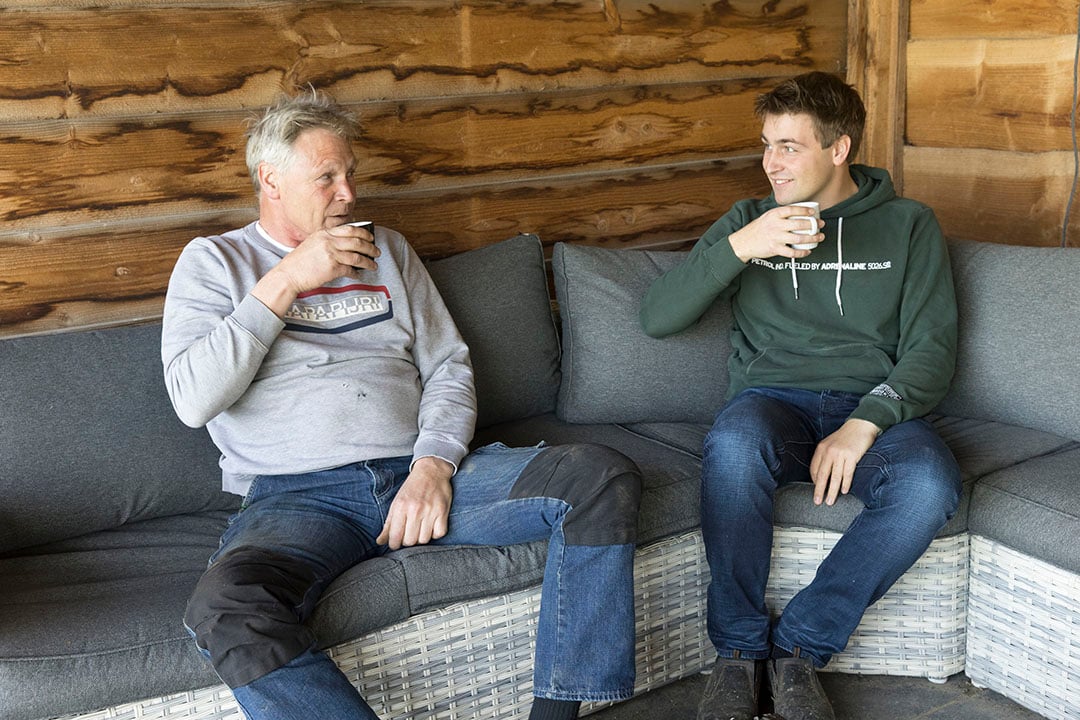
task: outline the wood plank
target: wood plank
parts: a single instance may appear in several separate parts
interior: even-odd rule
[[[89,116],[133,116],[253,107],[267,104],[281,88],[311,84],[332,91],[341,102],[614,86],[697,82],[769,76],[814,68],[836,68],[843,64],[846,0],[775,0],[764,5],[746,0],[709,4],[687,0],[617,0],[554,4],[544,0],[460,2],[236,2],[212,6],[148,2],[115,8],[39,3],[5,11],[0,31],[0,119],[19,120]]]
[[[464,100],[457,98],[353,105],[363,121],[363,139],[356,145],[358,193],[368,196],[410,189],[424,190],[513,181],[544,175],[589,174],[627,168],[683,163],[758,151],[760,127],[753,115],[753,99],[764,89],[759,81],[732,81],[697,85],[505,95]],[[0,165],[0,220],[21,230],[246,208],[253,202],[244,159],[244,113],[223,112],[125,121],[82,119],[9,124],[4,163]]]
[[[848,32],[847,79],[860,93],[867,112],[865,131],[861,149],[856,158],[859,162],[888,169],[898,194],[903,194],[903,174],[904,117],[906,86],[906,66],[907,2],[903,0],[853,0],[848,17]]]
[[[1073,159],[1071,151],[1032,154],[976,149],[909,148],[905,158],[907,196],[932,206],[948,237],[1020,245],[1053,246],[1061,244],[1061,227],[1073,180]],[[1080,222],[1074,217],[1071,224],[1069,246],[1080,246]]]
[[[1007,38],[1012,39],[1028,37],[1051,36],[1067,33],[1075,34],[1077,30],[1077,6],[1075,0],[977,0],[910,0],[911,40],[951,38]]]
[[[437,191],[373,199],[369,216],[406,234],[422,256],[436,258],[485,245],[519,233],[537,233],[547,246],[556,242],[583,242],[614,247],[653,246],[696,238],[737,200],[749,196],[766,196],[770,191],[757,155],[731,159],[595,176],[590,178],[568,177],[502,186],[467,188],[459,192]]]
[[[1069,114],[1072,106],[1073,72],[1076,38],[1071,36],[1056,36],[1047,38],[1010,40],[929,40],[909,43],[907,137],[910,145],[952,148],[979,148],[1038,153],[1072,148]]]
[[[734,160],[690,164],[674,168],[595,177],[586,182],[575,178],[452,192],[442,191],[408,193],[369,199],[363,209],[364,215],[403,232],[423,257],[434,258],[496,242],[520,232],[536,232],[548,246],[560,241],[583,242],[614,247],[665,247],[695,239],[736,200],[749,195],[765,195],[769,190],[756,155]],[[251,213],[234,212],[152,224],[137,220],[102,228],[58,228],[35,234],[36,243],[0,241],[0,337],[55,331],[88,324],[114,324],[145,319],[166,288],[168,275],[182,247],[196,234],[224,231],[253,219]]]

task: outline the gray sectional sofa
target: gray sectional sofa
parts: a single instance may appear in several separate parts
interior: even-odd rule
[[[230,695],[193,647],[181,625],[183,606],[238,499],[220,492],[215,450],[204,431],[188,430],[175,419],[163,388],[156,325],[0,340],[0,718],[239,718]],[[922,559],[869,613],[832,671],[921,675],[938,681],[960,671],[1050,718],[1080,717],[1080,551],[1080,311],[1080,251],[957,242],[951,246],[961,310],[961,350],[954,388],[933,419],[965,472],[965,502]],[[561,329],[555,324],[541,244],[534,236],[521,236],[428,265],[472,350],[481,407],[477,441],[516,444],[585,440],[609,444],[636,460],[645,474],[636,569],[639,690],[655,687],[706,668],[714,656],[704,633],[705,562],[697,526],[700,443],[725,392],[728,312],[719,306],[687,333],[661,341],[645,337],[637,326],[637,302],[649,281],[683,254],[556,245],[552,262]],[[378,711],[388,718],[516,718],[530,699],[532,645],[545,549],[539,543],[510,547],[411,548],[357,565],[328,588],[311,621],[317,635]],[[860,507],[851,497],[828,509],[812,506],[808,488],[794,487],[780,494],[769,600],[778,609],[803,585]]]

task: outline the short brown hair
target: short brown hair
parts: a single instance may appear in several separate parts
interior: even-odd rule
[[[763,119],[767,116],[805,114],[811,117],[817,139],[821,142],[822,147],[829,147],[845,134],[851,139],[851,145],[848,155],[848,163],[856,155],[860,147],[866,119],[865,107],[856,89],[833,74],[821,72],[811,72],[787,79],[773,89],[757,98],[754,109],[758,118]]]

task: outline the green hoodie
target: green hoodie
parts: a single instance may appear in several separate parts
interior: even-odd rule
[[[642,302],[641,321],[647,335],[661,337],[689,328],[718,298],[731,299],[733,318],[729,397],[747,388],[764,386],[856,392],[864,396],[851,417],[867,420],[882,428],[927,414],[945,395],[955,366],[957,313],[947,249],[933,211],[921,203],[897,197],[887,171],[854,164],[849,170],[859,189],[854,196],[822,212],[825,240],[807,257],[794,262],[781,256],[743,263],[733,252],[727,237],[777,205],[774,198],[741,201],[707,230],[682,264],[655,280]]]

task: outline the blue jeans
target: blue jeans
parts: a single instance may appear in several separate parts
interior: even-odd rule
[[[844,648],[865,612],[923,553],[957,508],[962,485],[956,461],[929,423],[921,419],[900,423],[886,430],[857,464],[850,492],[865,506],[818,568],[815,579],[791,600],[772,628],[765,602],[773,533],[773,505],[776,489],[792,482],[810,482],[809,465],[817,444],[843,424],[860,400],[858,394],[755,387],[737,394],[718,415],[704,443],[702,496],[702,528],[711,575],[708,593],[708,631],[719,657],[768,658],[772,644],[790,653],[796,646],[820,668]]]
[[[377,717],[331,660],[316,647],[316,639],[303,624],[325,587],[342,572],[362,560],[388,552],[376,542],[390,505],[409,472],[410,457],[368,461],[336,469],[300,475],[257,477],[239,512],[232,520],[189,604],[184,622],[250,719],[308,720],[312,717],[369,718]],[[466,456],[453,480],[454,493],[446,535],[432,544],[503,545],[549,539],[534,664],[534,695],[559,700],[619,700],[632,695],[634,682],[633,538],[641,480],[633,463],[606,447],[583,445],[513,449],[493,444]]]

